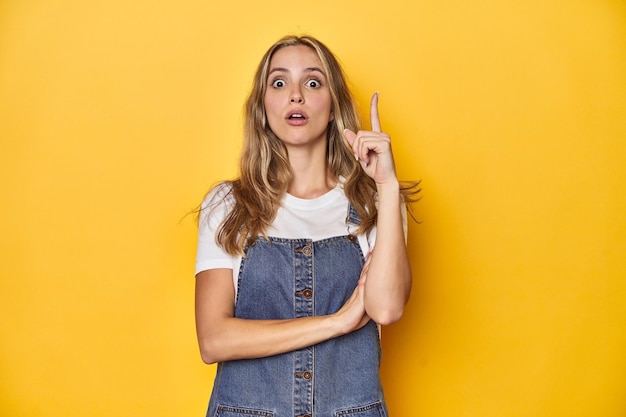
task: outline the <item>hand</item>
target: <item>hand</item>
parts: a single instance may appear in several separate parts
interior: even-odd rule
[[[367,273],[371,259],[372,256],[372,252],[370,251],[367,256],[364,263],[358,283],[359,285],[363,285],[365,282],[367,277]]]
[[[342,333],[346,334],[361,328],[370,321],[370,319],[365,312],[364,293],[363,283],[359,279],[359,283],[350,297],[334,316],[340,320]]]
[[[378,93],[372,95],[370,112],[371,126],[372,131],[365,131],[361,130],[356,133],[348,129],[344,129],[344,137],[352,148],[356,159],[360,162],[367,175],[374,179],[377,185],[397,182],[394,160],[391,149],[390,136],[381,131],[378,109]]]

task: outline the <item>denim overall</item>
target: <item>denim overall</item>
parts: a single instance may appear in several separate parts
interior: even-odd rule
[[[378,327],[372,320],[362,329],[300,350],[258,359],[236,360],[219,363],[206,417],[386,417],[387,413],[379,377],[380,349]],[[247,247],[239,272],[235,316],[240,318],[273,320],[326,315],[338,311],[356,288],[364,258],[356,236],[348,234],[316,241],[306,239],[258,238]],[[356,224],[360,222],[355,210],[349,207],[346,223]]]

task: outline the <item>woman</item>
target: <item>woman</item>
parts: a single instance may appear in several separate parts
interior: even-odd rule
[[[196,312],[197,332],[202,358],[207,363],[219,363],[207,416],[387,416],[378,370],[380,358],[378,325],[387,325],[400,319],[411,289],[411,273],[405,245],[403,200],[412,201],[417,186],[402,187],[397,180],[389,137],[380,130],[377,93],[371,101],[371,131],[359,130],[357,113],[340,65],[325,45],[310,36],[289,36],[278,41],[265,54],[257,70],[253,87],[246,105],[244,141],[239,178],[216,186],[206,197],[201,211],[196,269]]]

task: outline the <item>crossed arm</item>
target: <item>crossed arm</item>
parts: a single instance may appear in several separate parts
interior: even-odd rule
[[[196,277],[196,328],[202,358],[204,362],[209,363],[238,359],[264,357],[299,349],[348,333],[365,325],[369,319],[364,312],[363,292],[362,283],[357,287],[350,298],[339,311],[331,315],[282,320],[254,320],[234,318],[234,289],[231,269],[213,269],[200,272]]]
[[[402,315],[404,306],[408,300],[411,284],[411,275],[404,240],[399,191],[391,187],[379,187],[379,213],[376,248],[366,262],[358,285],[351,296],[339,311],[331,315],[282,320],[248,320],[234,317],[234,287],[231,269],[213,269],[200,272],[196,277],[195,302],[196,328],[202,359],[207,363],[238,359],[264,357],[304,348],[359,329],[371,319],[380,324],[387,325],[399,320]]]

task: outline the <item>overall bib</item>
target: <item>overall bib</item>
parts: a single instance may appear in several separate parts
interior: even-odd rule
[[[379,376],[381,351],[377,325],[371,320],[362,329],[300,350],[264,358],[228,361],[219,363],[206,417],[387,417],[387,412]],[[272,320],[327,315],[338,311],[356,288],[364,260],[357,237],[349,234],[316,241],[306,239],[258,238],[246,248],[239,273],[235,316],[239,318]],[[354,209],[349,207],[346,223],[358,224],[359,220]]]

